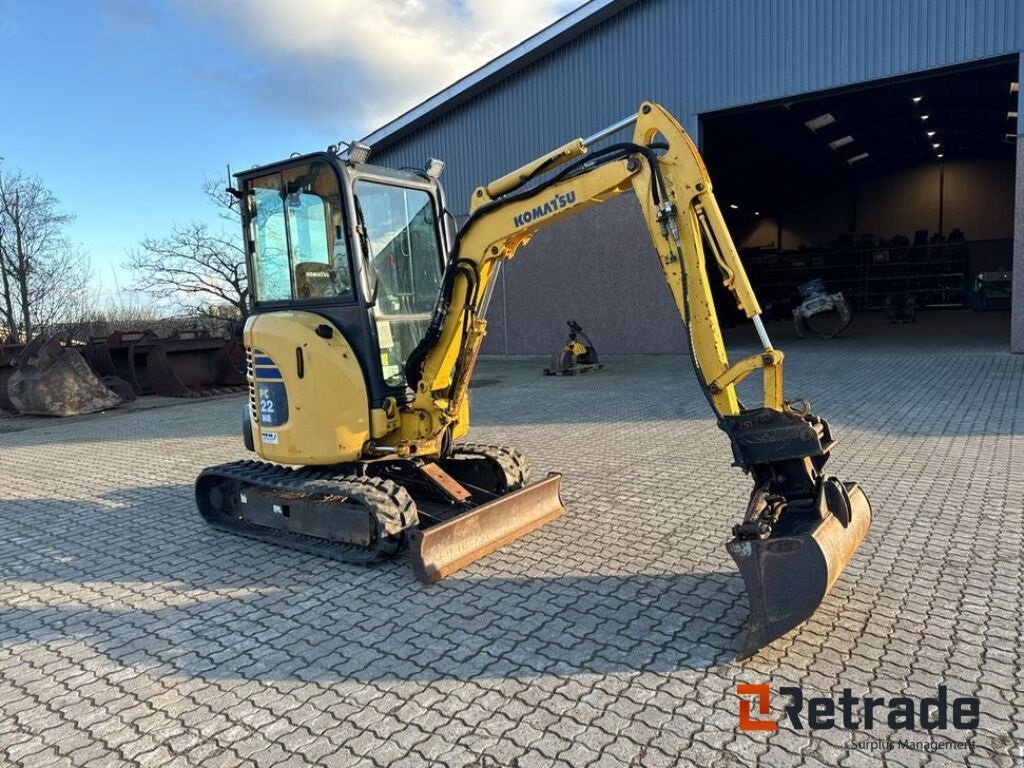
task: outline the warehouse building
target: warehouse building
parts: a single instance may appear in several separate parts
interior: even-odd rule
[[[377,164],[420,167],[428,155],[446,160],[445,182],[453,214],[466,215],[471,190],[576,136],[591,134],[635,111],[642,99],[665,104],[697,141],[771,327],[785,331],[801,285],[814,278],[846,296],[857,318],[850,332],[910,343],[930,327],[938,338],[954,330],[1003,339],[1015,352],[1024,352],[1024,153],[1017,107],[1024,45],[1024,4],[1015,0],[593,0],[365,138]],[[550,353],[564,337],[564,322],[579,319],[603,352],[678,352],[684,348],[682,334],[634,199],[626,195],[540,233],[500,277],[490,309],[487,353]],[[912,328],[887,321],[917,317]],[[725,321],[739,320],[723,309]]]

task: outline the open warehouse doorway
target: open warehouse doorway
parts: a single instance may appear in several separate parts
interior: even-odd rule
[[[829,293],[842,292],[855,320],[843,335],[876,342],[916,344],[956,339],[1009,348],[1015,211],[1015,183],[1019,64],[1015,56],[701,116],[701,147],[732,231],[771,325],[783,339],[794,332],[793,312],[805,299],[799,288],[819,279]],[[827,314],[809,320],[810,330],[828,334],[836,325]]]

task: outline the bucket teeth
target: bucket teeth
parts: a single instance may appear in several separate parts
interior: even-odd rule
[[[804,532],[761,539],[734,539],[725,546],[737,564],[745,584],[750,610],[747,635],[738,657],[746,658],[802,623],[814,613],[867,533],[871,520],[871,507],[863,491],[855,483],[846,483],[842,485],[849,502],[849,507],[829,512]]]

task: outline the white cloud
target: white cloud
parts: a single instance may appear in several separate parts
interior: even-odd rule
[[[193,13],[215,22],[235,43],[243,46],[267,69],[260,75],[263,83],[283,82],[306,89],[301,105],[319,104],[322,116],[333,120],[344,118],[365,131],[374,129],[518,43],[583,3],[579,0],[189,0]]]

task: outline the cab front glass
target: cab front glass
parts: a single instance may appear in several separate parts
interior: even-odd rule
[[[443,273],[443,260],[434,198],[425,190],[391,185],[363,179],[354,184],[357,210],[364,233],[363,241],[374,298],[374,314],[384,379],[389,386],[405,385],[404,365],[409,355],[426,333],[439,292]]]

